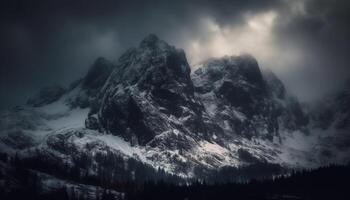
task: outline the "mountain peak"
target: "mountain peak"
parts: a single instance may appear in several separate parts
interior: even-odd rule
[[[83,81],[83,87],[86,88],[96,89],[102,87],[108,77],[112,71],[113,67],[113,65],[110,61],[103,57],[98,57],[100,58],[97,58],[93,65],[90,68],[88,72]]]
[[[194,134],[200,131],[194,130],[202,125],[200,119],[201,117],[200,106],[194,99],[194,90],[192,81],[190,75],[190,67],[187,61],[184,51],[177,49],[164,41],[159,39],[156,35],[152,34],[141,41],[139,48],[132,49],[124,54],[117,64],[110,77],[104,86],[103,96],[99,114],[99,120],[104,129],[113,134],[121,135],[132,142],[136,137],[138,143],[143,145],[152,140],[156,135],[160,135],[180,124],[180,117],[182,123],[191,125],[183,132],[191,130]],[[163,121],[166,116],[173,116],[172,120]],[[158,124],[152,121],[163,122]]]
[[[206,61],[202,62],[200,68],[193,73],[199,75],[203,73],[208,74],[210,78],[214,81],[221,79],[225,77],[230,80],[235,81],[242,79],[247,82],[259,88],[263,88],[264,84],[263,78],[257,61],[252,55],[246,54],[236,56],[226,56],[219,58],[211,58]]]
[[[150,34],[147,36],[141,41],[140,46],[142,47],[146,47],[155,46],[160,40],[157,35],[153,34]]]

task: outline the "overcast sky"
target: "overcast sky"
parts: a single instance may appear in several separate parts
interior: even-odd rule
[[[41,87],[57,83],[65,85],[84,75],[95,59],[100,55],[115,61],[126,49],[138,44],[143,37],[150,33],[154,33],[167,42],[185,50],[191,66],[206,58],[245,53],[249,53],[257,58],[261,68],[270,68],[284,81],[289,89],[303,101],[311,101],[336,88],[350,75],[348,60],[350,49],[350,0],[260,0],[194,1],[188,0],[166,1],[111,1],[93,1],[89,0],[61,1],[18,1],[1,1],[0,10],[0,94],[1,108],[23,103],[30,95]]]

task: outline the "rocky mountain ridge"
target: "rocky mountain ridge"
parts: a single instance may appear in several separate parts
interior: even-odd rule
[[[0,132],[0,150],[30,160],[38,157],[54,165],[61,165],[63,159],[68,167],[80,166],[88,174],[97,175],[102,164],[96,155],[113,155],[126,160],[131,159],[156,169],[162,169],[169,173],[184,177],[196,177],[197,168],[214,170],[227,166],[235,167],[251,165],[255,163],[268,163],[277,164],[287,167],[311,167],[341,160],[349,160],[346,153],[348,148],[343,151],[329,146],[323,141],[327,139],[314,130],[309,121],[316,118],[304,113],[297,99],[288,93],[280,80],[271,71],[261,71],[255,58],[249,55],[234,56],[210,59],[201,63],[193,73],[183,50],[177,49],[154,35],[149,35],[140,43],[139,47],[127,50],[115,64],[103,58],[97,59],[84,78],[72,84],[70,88],[61,91],[60,87],[53,87],[52,92],[48,89],[32,99],[27,106],[20,107],[1,113]],[[81,166],[81,158],[88,158],[89,162]],[[120,161],[122,166],[128,166],[127,162]],[[340,153],[336,158],[328,156]]]

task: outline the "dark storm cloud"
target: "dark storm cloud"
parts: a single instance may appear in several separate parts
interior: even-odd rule
[[[350,50],[350,1],[342,0],[333,1],[331,0],[307,0],[302,3],[299,8],[280,11],[281,13],[280,17],[276,22],[274,30],[275,40],[278,45],[282,47],[293,46],[300,51],[303,57],[298,64],[300,66],[298,70],[301,71],[290,81],[300,85],[296,89],[310,96],[311,93],[320,94],[325,90],[342,86],[344,79],[350,78],[349,54]]]
[[[136,45],[139,40],[149,33],[155,33],[175,44],[185,40],[181,34],[185,32],[189,34],[198,34],[197,20],[205,16],[211,16],[221,23],[227,20],[231,23],[238,23],[242,12],[248,11],[254,12],[272,5],[271,1],[267,4],[257,0],[239,1],[113,1],[13,1],[2,3],[1,10],[1,35],[0,39],[1,45],[1,100],[5,106],[22,101],[37,88],[57,82],[66,83],[75,79],[82,75],[97,56],[105,56],[111,59],[117,58],[119,54],[127,48]]]
[[[323,59],[329,50],[331,55],[327,61],[340,63],[343,67],[348,62],[344,59],[348,49],[348,18],[346,1],[320,1],[300,1],[258,0],[190,1],[98,1],[85,0],[71,1],[17,1],[1,2],[0,15],[0,51],[1,55],[0,68],[0,100],[3,107],[23,102],[33,91],[48,84],[57,83],[65,84],[84,75],[87,69],[98,56],[104,56],[110,59],[116,59],[126,49],[137,44],[144,36],[150,33],[155,33],[165,40],[188,51],[192,50],[187,46],[194,38],[204,43],[214,36],[202,23],[203,19],[211,19],[219,28],[232,27],[244,27],[247,22],[246,16],[272,11],[279,13],[274,22],[276,26],[271,33],[273,41],[282,49],[286,46],[294,45],[312,52],[307,64],[314,64],[317,56],[322,55]],[[301,14],[293,11],[291,7],[292,2],[297,2],[305,6],[305,13]]]
[[[343,59],[349,56],[350,48],[350,42],[349,38],[350,32],[350,1],[342,0],[335,1],[327,0],[308,0],[304,5],[304,13],[290,13],[283,17],[278,22],[276,29],[276,35],[280,38],[279,42],[282,44],[286,42],[301,45],[305,48],[307,48],[309,53],[318,54],[320,58],[325,55],[333,58],[328,60],[329,64],[333,64],[334,67],[343,67],[348,64],[348,59]]]

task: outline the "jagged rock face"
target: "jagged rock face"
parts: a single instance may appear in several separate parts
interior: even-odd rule
[[[78,107],[83,108],[90,107],[91,111],[91,114],[96,114],[100,101],[99,97],[100,91],[103,86],[110,75],[114,67],[113,63],[102,57],[99,57],[90,68],[88,72],[84,78],[77,81],[78,82],[73,82],[70,89],[73,90],[78,90],[77,93],[68,100],[71,107]]]
[[[296,129],[303,125],[298,122],[298,114],[303,115],[300,106],[291,100],[286,102],[287,97],[282,82],[271,72],[267,75],[263,76],[255,59],[248,55],[227,57],[217,59],[212,59],[202,63],[196,71],[192,75],[192,79],[194,83],[197,96],[204,104],[210,119],[207,123],[213,123],[220,127],[222,131],[218,131],[229,135],[236,134],[248,137],[264,137],[270,139],[274,136],[278,136],[280,128]],[[286,105],[282,105],[280,101],[284,101]]]
[[[266,70],[262,73],[267,86],[267,90],[269,94],[270,98],[274,99],[274,104],[278,112],[279,121],[280,125],[290,130],[298,130],[303,128],[309,123],[309,119],[307,115],[304,111],[297,98],[289,94],[286,90],[283,84],[273,72],[269,70]]]
[[[149,142],[155,136],[172,129],[178,129],[182,132],[204,132],[203,125],[201,122],[201,105],[194,99],[194,90],[190,75],[190,68],[188,64],[183,50],[179,50],[158,39],[155,35],[150,35],[141,42],[139,48],[131,49],[121,56],[117,65],[107,82],[102,91],[103,96],[103,100],[99,114],[99,119],[104,129],[114,134],[122,135],[128,140],[136,140],[142,144]]]
[[[137,142],[144,145],[150,141],[154,146],[154,137],[170,130],[176,130],[189,135],[199,136],[207,139],[218,135],[225,136],[240,135],[248,138],[255,137],[261,137],[269,139],[279,135],[280,130],[284,129],[291,130],[296,130],[305,125],[305,116],[297,100],[287,94],[281,81],[271,72],[263,74],[260,70],[257,61],[251,55],[234,56],[217,59],[211,59],[201,64],[200,68],[192,74],[183,51],[174,48],[154,35],[150,35],[142,41],[138,48],[131,49],[121,56],[111,75],[106,82],[100,94],[103,96],[98,115],[98,121],[103,129],[113,134],[122,136],[130,141]]]
[[[265,83],[263,80],[261,72],[255,59],[248,56],[237,57],[228,57],[221,59],[215,59],[205,62],[202,67],[194,72],[192,77],[196,87],[196,93],[203,94],[213,91],[217,97],[219,97],[226,104],[239,108],[253,111],[254,105],[253,107],[254,101],[262,98],[266,96],[265,87]]]
[[[86,76],[84,78],[82,82],[82,86],[83,88],[88,90],[90,94],[91,93],[94,93],[94,90],[98,90],[102,88],[105,82],[110,75],[114,67],[112,63],[106,59],[102,57],[99,57],[91,67],[88,72]]]
[[[268,87],[268,91],[271,96],[276,98],[279,99],[283,99],[285,98],[287,94],[284,85],[273,72],[269,70],[266,70],[262,72],[266,83]]]
[[[30,105],[34,107],[38,107],[49,104],[59,99],[66,91],[66,89],[61,86],[57,85],[52,86],[46,87],[40,90],[34,97],[30,98],[27,102],[28,105]]]

